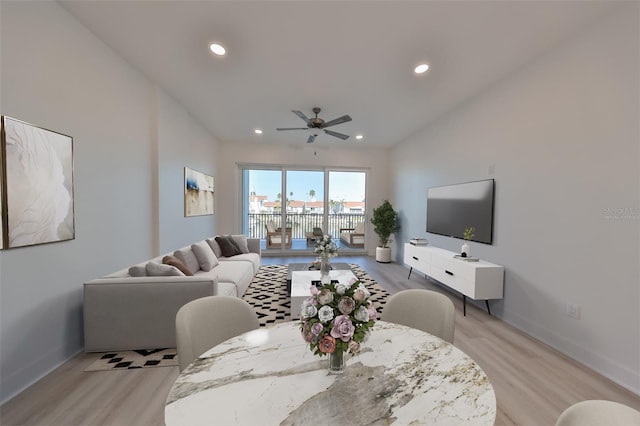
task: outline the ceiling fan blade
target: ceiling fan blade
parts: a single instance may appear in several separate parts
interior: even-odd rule
[[[349,138],[351,136],[344,134],[325,129],[324,132],[329,135],[345,140]]]
[[[318,135],[314,134],[313,134],[309,135],[309,136],[307,140],[307,143],[313,143],[315,138]]]
[[[292,110],[292,112],[302,119],[308,124],[310,123],[310,119],[302,112],[300,111]]]
[[[324,123],[321,127],[324,128],[328,127],[347,122],[352,121],[352,118],[348,115],[344,115],[340,117],[329,121]]]
[[[277,128],[275,129],[279,131],[286,130],[308,130],[308,128],[306,127],[304,128]]]

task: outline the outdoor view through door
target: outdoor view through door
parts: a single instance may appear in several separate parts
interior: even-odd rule
[[[253,167],[243,169],[243,233],[252,238],[260,238],[262,249],[265,253],[285,251],[301,251],[312,252],[315,247],[315,237],[328,234],[334,238],[343,254],[351,252],[362,253],[364,249],[365,233],[365,204],[366,172],[322,169],[304,169],[296,168],[260,169]]]

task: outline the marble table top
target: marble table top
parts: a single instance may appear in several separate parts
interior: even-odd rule
[[[493,425],[496,413],[495,393],[487,376],[471,358],[451,344],[422,331],[396,324],[377,321],[360,354],[347,359],[345,373],[331,376],[327,371],[328,358],[313,355],[301,337],[298,322],[292,321],[252,331],[220,344],[206,352],[181,373],[169,393],[165,408],[165,425],[381,425],[392,424]]]

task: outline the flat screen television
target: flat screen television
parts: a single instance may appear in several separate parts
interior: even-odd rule
[[[427,193],[427,207],[426,228],[427,232],[442,235],[463,239],[463,234],[466,228],[475,227],[474,235],[470,240],[482,243],[492,244],[493,230],[494,195],[494,179],[480,181],[428,188]]]

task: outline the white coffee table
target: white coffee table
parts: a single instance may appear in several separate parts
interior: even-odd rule
[[[310,289],[312,280],[320,280],[320,271],[292,271],[291,290],[291,319],[298,319],[301,311],[301,305],[305,299],[311,296]],[[345,284],[349,284],[352,279],[358,279],[351,270],[331,270],[329,276],[331,280],[336,280],[340,283]]]

